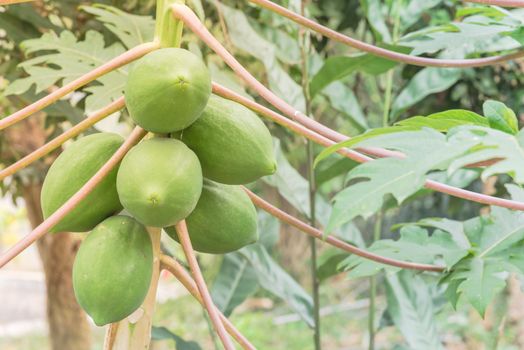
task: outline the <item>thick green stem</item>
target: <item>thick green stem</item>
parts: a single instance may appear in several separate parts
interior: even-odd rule
[[[179,47],[181,43],[183,27],[183,22],[179,20],[174,19],[170,7],[174,4],[184,4],[186,0],[158,0],[157,3],[156,17],[155,38],[160,44],[161,47]]]
[[[314,313],[314,342],[316,350],[321,350],[320,309],[319,290],[320,286],[317,271],[317,258],[316,241],[314,237],[309,238],[311,262],[311,272]],[[308,50],[309,49],[307,32],[301,27],[299,30],[301,54],[302,72],[302,86],[305,102],[306,114],[311,116],[311,98],[309,90]],[[315,175],[313,166],[314,160],[314,151],[312,142],[308,139],[307,144],[307,163],[308,173],[309,195],[310,208],[309,219],[311,226],[315,226],[316,222],[316,201],[315,203],[316,191]],[[305,15],[305,8],[307,0],[303,0],[301,4],[301,14]]]

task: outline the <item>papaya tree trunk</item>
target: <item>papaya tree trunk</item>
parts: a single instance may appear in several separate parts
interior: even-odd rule
[[[51,346],[52,350],[62,350],[66,349],[85,350],[90,349],[90,328],[85,314],[76,301],[73,290],[72,281],[72,267],[80,242],[72,233],[59,233],[57,234],[49,234],[37,241],[37,245],[45,275],[47,295],[47,314]],[[32,226],[35,227],[43,221],[40,201],[41,183],[25,184],[22,188],[27,210],[27,214]]]

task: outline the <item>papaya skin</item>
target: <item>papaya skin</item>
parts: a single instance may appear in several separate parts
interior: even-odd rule
[[[136,123],[148,131],[159,133],[167,133],[181,130],[187,127],[197,119],[204,109],[211,93],[211,79],[209,71],[201,59],[187,50],[176,48],[164,48],[150,53],[138,60],[129,74],[125,89],[126,105],[131,116]]]
[[[199,119],[188,128],[179,133],[178,137],[196,153],[201,162],[204,176],[211,180],[226,184],[244,184],[252,182],[263,176],[270,175],[276,171],[276,164],[270,132],[256,114],[240,104],[212,95],[204,111]]]
[[[87,237],[82,243],[78,251],[73,267],[73,286],[76,297],[80,305],[93,319],[98,326],[120,321],[131,314],[140,307],[147,294],[152,276],[153,264],[153,251],[151,239],[145,227],[132,218],[125,216],[113,216],[100,223]]]
[[[98,133],[83,137],[75,142],[65,149],[50,167],[43,184],[41,195],[41,203],[44,218],[48,218],[72,196],[99,170],[121,145],[124,141],[121,136],[111,133]],[[116,189],[116,183],[117,167],[115,167],[103,181],[82,201],[53,228],[50,232],[61,232],[65,231],[76,232],[84,232],[93,229],[98,223],[122,209]]]
[[[224,254],[237,250],[258,240],[257,219],[256,209],[247,195],[239,186],[227,185],[205,180],[202,194],[195,209],[186,219],[189,234],[194,249],[200,252],[215,254]],[[165,229],[170,237],[178,241],[178,237],[175,227],[171,226]]]
[[[144,141],[132,148],[122,161],[117,177],[117,188],[120,200],[125,209],[146,226],[163,227],[173,225],[188,216],[195,207],[201,194],[203,181],[201,167],[197,157],[189,148],[180,141],[166,138],[155,138]]]

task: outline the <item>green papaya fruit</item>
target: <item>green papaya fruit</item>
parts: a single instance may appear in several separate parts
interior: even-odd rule
[[[66,148],[54,162],[46,175],[41,192],[41,204],[44,218],[48,218],[82,187],[109,159],[123,143],[123,138],[117,134],[109,133],[97,133],[79,139]],[[116,178],[118,167],[115,167],[104,180],[100,182],[96,188],[54,227],[50,232],[61,232],[65,231],[78,232],[83,232],[91,230],[104,219],[122,209],[116,189]]]
[[[200,118],[188,128],[182,131],[178,137],[192,149],[198,156],[202,166],[204,176],[214,181],[226,184],[244,184],[254,181],[263,176],[273,174],[276,169],[276,165],[270,132],[256,114],[240,104],[213,95],[210,99]]]
[[[209,71],[201,59],[187,50],[176,48],[164,48],[150,53],[138,60],[129,73],[125,88],[126,105],[133,120],[140,126],[149,131],[159,133],[167,133],[177,131],[186,128],[199,117],[206,105],[211,93],[211,80]]]
[[[81,244],[73,265],[73,284],[75,295],[80,305],[93,319],[98,326],[119,321],[133,313],[143,302],[148,292],[153,270],[153,252],[151,239],[145,227],[132,218],[125,216],[113,216],[100,223],[86,238]]]
[[[215,254],[223,254],[237,250],[258,240],[257,221],[256,209],[245,192],[238,186],[220,184],[209,180],[205,180],[201,196],[195,209],[186,219],[189,234],[194,249],[201,252]],[[171,226],[165,229],[169,236],[178,241],[178,237],[175,227]]]
[[[132,148],[122,161],[117,177],[117,188],[120,200],[125,209],[139,221],[148,226],[163,227],[173,225],[190,214],[196,205],[201,193],[203,180],[201,167],[196,154],[180,141],[166,138],[154,138],[142,142]]]

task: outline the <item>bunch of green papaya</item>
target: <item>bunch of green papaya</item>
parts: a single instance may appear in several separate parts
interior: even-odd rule
[[[145,226],[164,228],[170,237],[179,241],[174,224],[185,219],[194,249],[205,253],[222,254],[237,250],[258,240],[256,209],[240,186],[276,172],[276,165],[270,132],[258,116],[240,104],[212,95],[210,73],[202,60],[187,50],[176,48],[164,48],[148,54],[134,64],[125,87],[126,105],[133,122],[154,134],[132,148],[117,167],[71,212],[54,227],[53,232],[69,231],[78,232],[92,231],[82,243],[75,262],[73,276],[75,293],[80,304],[99,326],[118,321],[128,316],[140,307],[147,293],[152,273],[153,257],[151,239]],[[41,199],[44,217],[49,217],[58,209],[92,177],[123,143],[123,139],[116,134],[98,133],[81,138],[65,149],[51,167],[44,182]],[[117,215],[124,208],[127,216]]]

